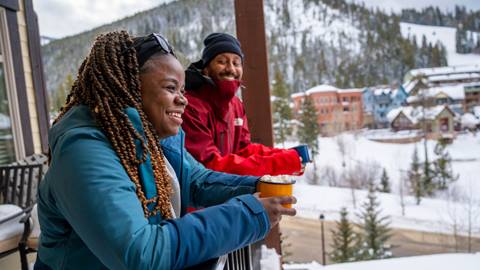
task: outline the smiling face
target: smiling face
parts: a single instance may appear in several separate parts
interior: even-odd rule
[[[149,120],[153,125],[159,137],[163,138],[177,134],[182,121],[181,117],[187,104],[187,100],[184,96],[184,71],[182,66],[176,58],[170,55],[162,55],[148,60],[142,68],[140,76],[142,102],[144,111]]]
[[[221,81],[222,80],[242,80],[243,71],[242,60],[240,56],[234,53],[227,53],[229,52],[219,54],[213,58],[203,70],[203,74],[215,80]]]

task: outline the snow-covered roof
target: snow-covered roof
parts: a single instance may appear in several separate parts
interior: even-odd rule
[[[434,120],[442,111],[448,108],[448,106],[442,105],[438,105],[436,106],[427,108],[423,111],[422,107],[416,107],[408,106],[396,108],[387,113],[387,118],[390,123],[402,112],[413,124],[417,123],[422,119]],[[425,113],[425,116],[422,115]]]
[[[422,74],[428,77],[433,76],[446,75],[450,74],[471,73],[480,73],[480,64],[476,64],[474,65],[451,66],[444,67],[426,68],[416,69],[412,69],[407,73],[413,77],[414,77]]]
[[[460,100],[465,98],[464,85],[462,84],[458,84],[456,85],[452,85],[436,87],[432,87],[427,89],[426,92],[428,96],[436,96],[441,93],[443,93],[447,95],[451,98],[456,100]]]
[[[479,73],[461,73],[447,74],[437,75],[433,75],[428,78],[429,82],[434,82],[436,83],[444,81],[460,80],[473,79],[478,79],[480,78],[480,71],[478,71]]]
[[[291,95],[291,97],[292,99],[298,97],[302,97],[306,94],[301,92],[299,93],[295,93]]]
[[[413,108],[410,106],[408,107],[401,107],[395,108],[391,110],[387,113],[386,117],[390,123],[391,122],[405,109],[408,108]]]
[[[327,92],[336,92],[340,90],[340,89],[330,85],[324,84],[322,84],[309,89],[309,90],[306,91],[307,95],[314,94],[312,93]]]
[[[358,88],[350,89],[341,89],[330,85],[324,84],[323,84],[311,88],[306,91],[303,93],[295,93],[291,95],[291,98],[303,97],[305,94],[309,95],[317,93],[326,93],[330,92],[335,93],[361,93],[365,90],[363,89]]]
[[[448,85],[435,87],[431,87],[427,89],[423,90],[427,98],[428,97],[435,97],[443,93],[454,100],[461,100],[465,99],[465,95],[464,86],[466,84],[457,84],[453,85]],[[418,101],[421,98],[417,95],[418,96],[410,96],[407,98],[407,102],[410,103]]]
[[[452,98],[457,100],[460,99],[465,99],[465,92],[463,84],[459,84],[455,85],[451,85],[438,87],[434,87],[430,88],[427,90],[430,95],[435,96],[441,93],[443,93]]]
[[[390,95],[392,93],[392,89],[390,88],[375,88],[377,89],[373,89],[373,94],[377,96],[384,94],[386,95]]]
[[[409,94],[416,84],[415,81],[411,80],[407,81],[407,82],[403,84],[403,87],[406,93]]]
[[[339,93],[359,93],[363,92],[363,89],[357,88],[353,89],[340,89],[336,91]]]

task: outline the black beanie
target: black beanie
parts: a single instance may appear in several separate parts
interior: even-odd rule
[[[224,33],[212,33],[205,38],[204,43],[205,46],[202,52],[202,59],[203,67],[207,66],[209,62],[219,54],[227,52],[234,53],[238,55],[242,58],[242,62],[244,56],[241,50],[240,44],[238,40],[234,36]]]

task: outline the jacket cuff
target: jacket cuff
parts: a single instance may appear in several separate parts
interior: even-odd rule
[[[256,218],[259,224],[260,231],[259,235],[257,239],[262,239],[266,236],[270,229],[270,222],[267,214],[265,209],[261,203],[257,198],[252,195],[248,194],[244,195],[238,196],[236,198],[242,202],[252,213]]]

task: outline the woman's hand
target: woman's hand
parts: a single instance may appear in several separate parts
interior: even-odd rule
[[[279,196],[264,198],[259,198],[259,193],[253,194],[259,199],[266,211],[268,215],[270,222],[270,229],[276,225],[280,222],[282,215],[295,216],[297,211],[293,208],[286,208],[281,205],[284,204],[295,204],[297,201],[295,197],[291,196]]]

